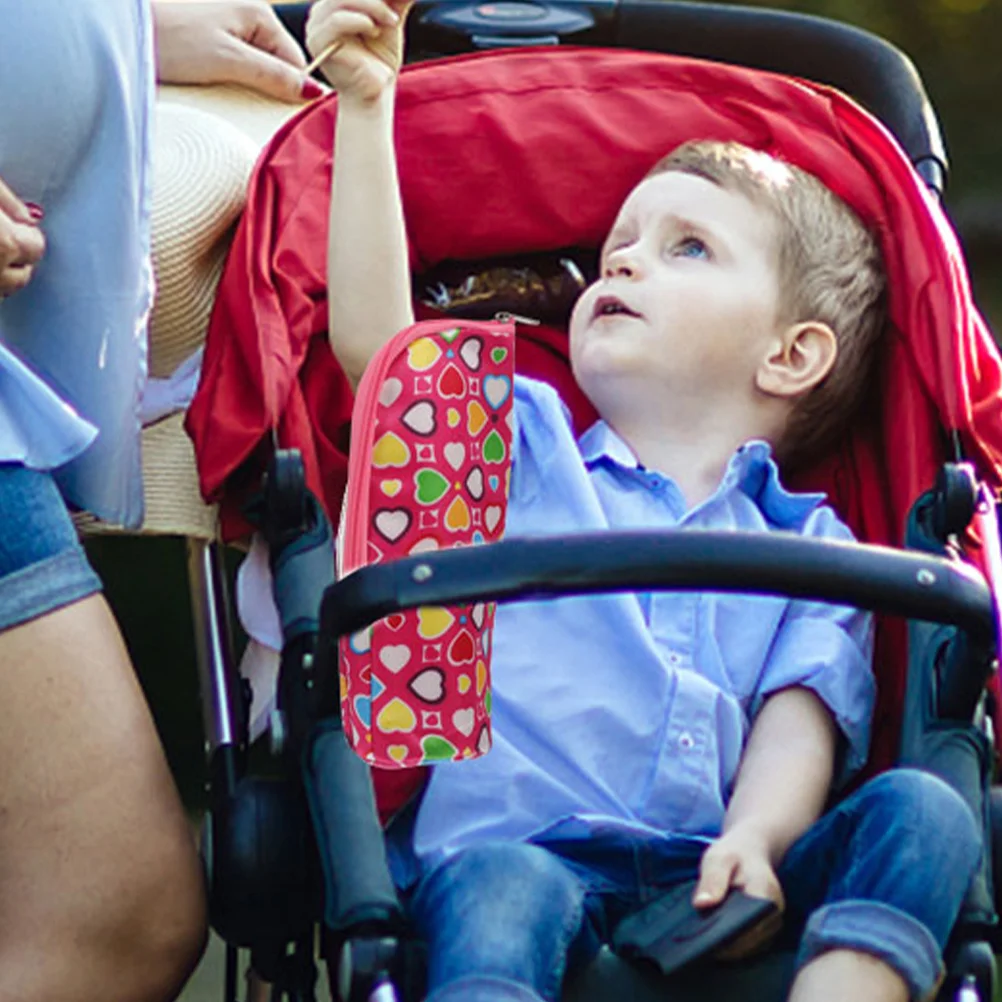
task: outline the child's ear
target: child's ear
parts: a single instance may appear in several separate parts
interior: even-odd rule
[[[817,321],[810,321],[789,326],[772,342],[756,373],[756,385],[760,391],[772,396],[795,398],[811,390],[827,376],[836,360],[837,342],[833,331],[827,324]]]

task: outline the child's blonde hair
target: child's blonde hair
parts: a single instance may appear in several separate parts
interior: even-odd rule
[[[790,468],[828,448],[859,406],[867,388],[875,345],[885,325],[884,272],[878,244],[854,212],[814,176],[770,155],[733,142],[697,141],[679,146],[654,166],[647,176],[673,171],[696,175],[742,195],[770,212],[777,221],[777,257],[782,323],[821,321],[831,326],[837,340],[837,356],[829,375],[796,403],[781,441],[774,443],[778,459]]]

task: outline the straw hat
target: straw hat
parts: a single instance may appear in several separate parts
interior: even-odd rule
[[[157,292],[149,326],[149,376],[166,379],[203,344],[217,287],[236,222],[244,206],[248,179],[259,152],[278,127],[300,109],[233,86],[164,87],[159,88],[154,126],[152,240]],[[199,493],[193,448],[183,429],[183,412],[176,412],[142,429],[145,518],[139,533],[216,537],[216,508],[204,504]],[[84,515],[77,524],[85,532],[116,532],[115,528]]]

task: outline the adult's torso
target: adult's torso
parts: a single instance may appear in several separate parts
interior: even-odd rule
[[[57,477],[68,500],[113,521],[136,524],[142,511],[139,453],[139,402],[145,378],[146,318],[153,295],[149,259],[149,128],[153,86],[152,34],[147,0],[0,0],[0,176],[21,198],[41,205],[47,251],[28,288],[0,304],[0,461],[20,461],[42,469],[62,465]],[[11,352],[99,433],[85,452],[88,430],[19,371]],[[23,397],[34,400],[36,413],[24,415]]]

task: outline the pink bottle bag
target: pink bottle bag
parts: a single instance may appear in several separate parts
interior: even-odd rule
[[[348,483],[339,547],[339,576],[343,578],[361,566],[446,548],[496,542],[504,532],[510,471],[513,416],[514,322],[459,322],[452,320],[418,322],[395,335],[371,361],[358,387],[352,422]],[[386,617],[360,633],[341,638],[339,654],[342,713],[349,745],[368,763],[389,769],[477,758],[490,750],[490,656],[494,603],[460,607],[428,607]]]

